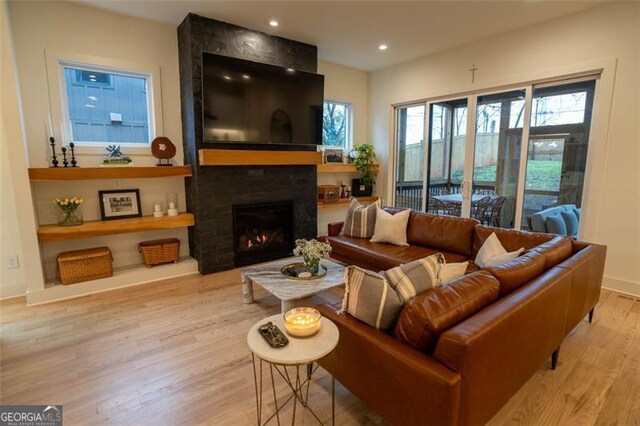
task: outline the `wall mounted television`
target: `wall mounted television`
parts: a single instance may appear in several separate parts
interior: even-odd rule
[[[213,54],[203,52],[203,139],[205,143],[228,144],[322,145],[322,112],[324,97],[324,75],[317,74]]]

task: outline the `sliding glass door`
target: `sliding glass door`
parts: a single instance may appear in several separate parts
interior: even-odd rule
[[[396,156],[395,205],[436,214],[476,218],[484,224],[505,228],[530,229],[530,216],[540,210],[563,204],[581,205],[585,174],[589,133],[595,88],[595,80],[527,86],[505,92],[474,94],[462,98],[421,103],[396,108]]]
[[[423,104],[400,107],[396,109],[396,151],[395,206],[421,211],[423,202],[424,177],[425,115],[426,108]]]

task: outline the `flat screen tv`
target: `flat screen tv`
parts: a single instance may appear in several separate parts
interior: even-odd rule
[[[312,73],[213,54],[203,53],[203,140],[208,143],[235,144],[318,145],[322,143],[322,111],[324,96],[324,76]]]

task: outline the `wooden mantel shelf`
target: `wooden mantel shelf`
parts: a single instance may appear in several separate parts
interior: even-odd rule
[[[199,149],[199,162],[200,166],[248,166],[255,165],[259,166],[282,165],[318,165],[322,163],[322,153],[313,151],[281,151],[235,150],[213,149]]]
[[[88,167],[66,168],[62,167],[54,168],[28,168],[29,177],[32,182],[84,180],[123,179],[146,178],[173,177],[187,177],[192,176],[191,166],[169,166],[159,167],[155,166],[147,167]]]
[[[190,213],[182,213],[177,216],[165,216],[161,218],[156,218],[152,216],[146,216],[138,218],[124,219],[104,221],[88,221],[79,226],[63,227],[56,225],[44,225],[39,227],[37,233],[39,242],[44,243],[49,242],[88,238],[107,235],[175,228],[194,226],[194,216]]]
[[[338,163],[334,164],[330,163],[326,163],[318,166],[318,173],[357,173],[356,165],[352,164],[340,164]],[[374,164],[374,170],[379,173],[380,168],[380,164]]]

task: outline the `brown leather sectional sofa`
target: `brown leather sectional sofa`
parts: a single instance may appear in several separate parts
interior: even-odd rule
[[[383,270],[438,252],[443,253],[448,263],[472,260],[486,238],[494,231],[508,252],[525,247],[526,253],[515,260],[480,271],[471,261],[466,275],[456,280],[456,289],[484,283],[497,287],[497,300],[468,317],[455,318],[459,310],[451,309],[428,326],[405,320],[412,315],[403,311],[392,334],[380,331],[346,314],[337,314],[335,306],[319,306],[323,315],[335,322],[340,331],[340,341],[336,349],[335,378],[393,424],[412,425],[476,425],[486,423],[540,367],[554,353],[553,366],[564,337],[588,314],[590,319],[600,294],[606,251],[605,246],[579,242],[563,237],[486,227],[474,220],[412,212],[407,229],[409,247],[399,247],[339,235],[342,223],[330,224],[327,240],[333,246],[332,257],[344,262],[375,270]],[[428,328],[436,337],[426,350],[420,351],[400,340],[398,335],[422,333]],[[403,309],[421,310],[419,294]],[[333,363],[322,360],[321,364],[331,371]],[[384,208],[391,213],[398,212],[396,208]],[[437,309],[447,309],[436,304]]]

